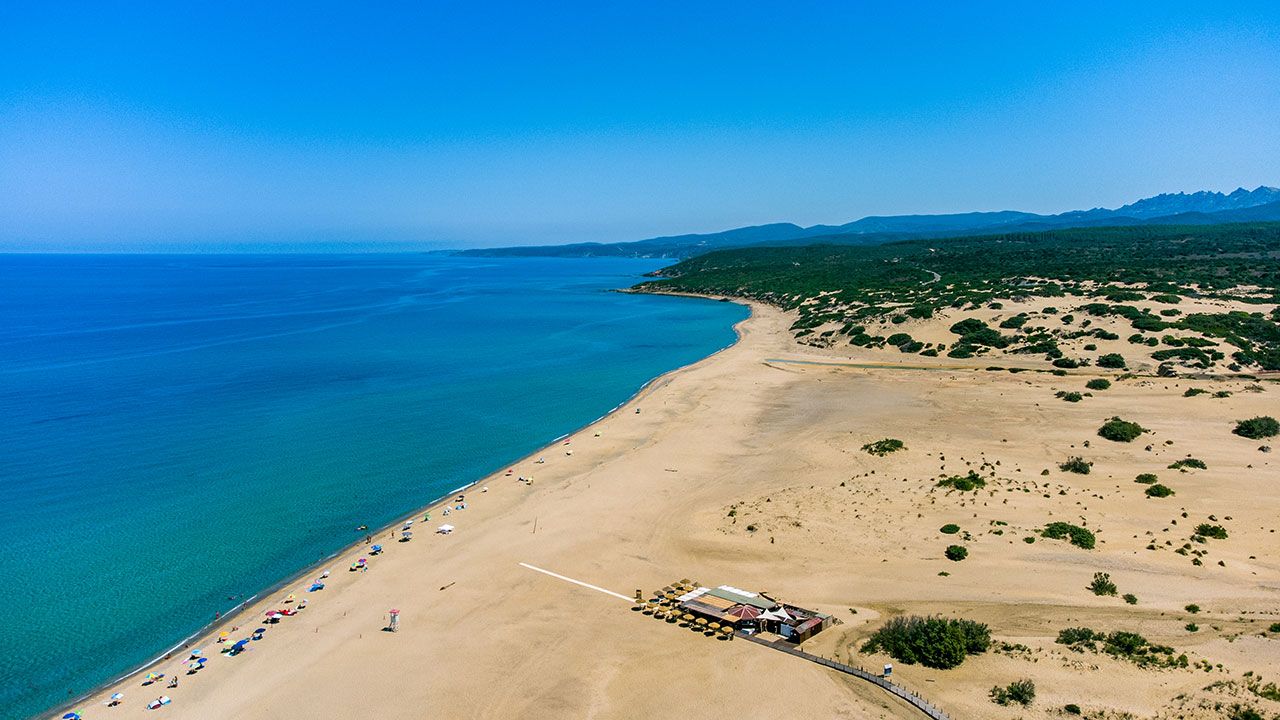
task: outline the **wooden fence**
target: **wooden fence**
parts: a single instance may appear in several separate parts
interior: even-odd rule
[[[880,676],[856,667],[806,652],[786,641],[771,641],[757,636],[739,633],[737,636],[765,646],[827,667],[872,683],[895,695],[919,710],[934,720],[950,720],[948,715],[922,698]]]

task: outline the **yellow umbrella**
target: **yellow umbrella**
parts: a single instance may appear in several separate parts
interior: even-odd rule
[[[704,626],[708,624],[708,621],[702,617],[698,617],[695,621],[697,625]]]

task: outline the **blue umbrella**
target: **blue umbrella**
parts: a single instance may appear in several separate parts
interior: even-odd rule
[[[62,716],[64,720],[81,720],[81,716],[75,712],[69,712]]]
[[[243,640],[238,641],[232,645],[232,649],[235,650],[243,649],[247,645],[249,641],[241,639]]]
[[[201,657],[202,658],[198,658],[195,662],[200,665],[203,666],[208,660],[207,658]]]

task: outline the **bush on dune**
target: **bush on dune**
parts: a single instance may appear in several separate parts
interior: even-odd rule
[[[968,620],[937,617],[906,616],[893,618],[871,635],[862,648],[863,653],[882,651],[899,661],[908,664],[920,664],[930,668],[947,669],[960,665],[967,655],[984,653],[990,645],[990,631],[987,625]]]

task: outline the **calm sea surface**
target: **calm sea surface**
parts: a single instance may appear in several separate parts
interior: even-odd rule
[[[24,718],[62,702],[160,653],[242,599],[359,538],[355,525],[378,526],[488,473],[607,412],[659,374],[701,358],[733,342],[732,324],[747,315],[741,306],[708,301],[610,293],[663,263],[637,260],[471,259],[428,256],[0,256],[0,622],[8,633],[0,660],[0,719]]]

